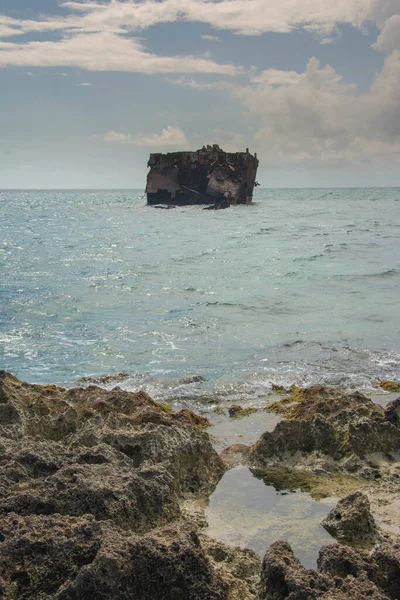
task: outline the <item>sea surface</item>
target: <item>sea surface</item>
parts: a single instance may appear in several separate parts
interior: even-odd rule
[[[323,383],[371,390],[377,378],[400,379],[400,189],[263,189],[256,192],[254,204],[221,211],[203,211],[200,206],[162,210],[147,206],[142,191],[0,191],[0,365],[26,381],[70,385],[83,377],[123,372],[120,383],[127,389],[145,388],[157,399],[177,399],[189,403],[239,400],[255,403],[271,390],[272,383],[285,385]],[[187,382],[187,376],[203,376],[200,381]]]

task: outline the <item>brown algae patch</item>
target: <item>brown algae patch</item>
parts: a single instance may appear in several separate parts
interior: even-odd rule
[[[268,405],[266,409],[271,412],[285,416],[289,414],[292,407],[306,399],[308,395],[308,388],[301,388],[293,384],[290,389],[290,393],[288,395],[286,389],[280,386],[273,385],[273,392],[277,394],[286,394],[283,398]]]
[[[268,405],[266,409],[269,412],[280,415],[284,415],[293,404],[293,400],[290,395],[278,401],[273,402],[273,403]]]
[[[400,392],[400,382],[391,380],[378,380],[378,386],[384,390],[388,392]]]
[[[275,411],[283,415],[288,419],[299,420],[308,420],[312,419],[317,415],[321,415],[328,418],[344,410],[350,410],[354,411],[358,409],[362,406],[372,409],[373,407],[369,398],[357,391],[347,393],[342,390],[321,385],[316,385],[305,388],[300,388],[296,386],[292,386],[290,394],[281,400],[273,404]],[[270,405],[267,410],[272,410]]]
[[[318,502],[307,492],[303,492],[299,489],[293,491],[293,485],[286,486],[292,491],[282,489],[278,490],[272,485],[268,485],[258,478],[246,467],[240,466],[232,469],[223,476],[210,498],[208,506],[205,511],[208,528],[204,531],[207,535],[226,544],[252,549],[262,557],[269,545],[277,540],[284,540],[290,543],[298,559],[308,568],[315,567],[320,547],[335,541],[324,529],[320,523],[335,505],[337,500],[333,498],[321,498]]]
[[[238,405],[232,405],[228,410],[229,416],[232,418],[236,418],[245,417],[250,415],[256,412],[259,412],[257,408],[250,407],[244,408],[242,406]]]

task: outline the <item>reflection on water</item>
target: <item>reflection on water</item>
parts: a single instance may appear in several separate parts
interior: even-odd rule
[[[252,549],[263,556],[272,542],[279,540],[285,540],[291,545],[297,558],[308,568],[315,568],[320,547],[335,541],[323,528],[320,523],[336,503],[336,499],[324,499],[316,502],[308,493],[299,491],[293,492],[277,491],[273,486],[264,484],[262,480],[256,478],[248,468],[240,466],[228,471],[221,480],[211,498],[205,514],[208,524],[207,535],[228,544]]]

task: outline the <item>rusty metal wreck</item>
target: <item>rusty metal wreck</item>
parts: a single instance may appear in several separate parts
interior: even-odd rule
[[[254,186],[258,185],[256,178],[258,163],[257,154],[251,155],[248,149],[244,152],[229,153],[222,150],[218,145],[214,144],[193,152],[187,151],[151,154],[148,163],[150,170],[147,177],[146,191],[148,205],[195,205],[199,204],[221,206],[233,204],[248,204],[252,202]]]

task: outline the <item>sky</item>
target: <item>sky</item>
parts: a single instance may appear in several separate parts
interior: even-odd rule
[[[0,0],[0,188],[145,188],[148,153],[198,149],[205,144],[218,143],[224,150],[257,152],[260,160],[258,179],[263,187],[400,186],[400,0]]]

